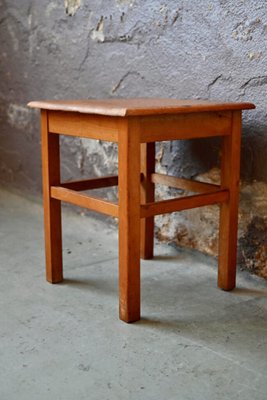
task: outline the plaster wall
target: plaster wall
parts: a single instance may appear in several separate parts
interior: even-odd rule
[[[51,1],[13,0],[0,0],[0,183],[37,194],[41,192],[41,168],[38,112],[26,108],[27,101],[35,99],[66,98],[137,97],[165,97],[214,99],[236,101],[253,101],[257,107],[256,111],[244,112],[244,122],[242,152],[242,182],[240,216],[239,262],[243,267],[267,277],[267,109],[266,89],[267,85],[267,2],[263,0],[212,1],[204,0],[176,1],[142,0],[55,0]],[[218,181],[218,141],[200,141],[160,143],[157,150],[157,169],[169,174],[213,181]],[[157,218],[157,234],[159,238],[173,241],[178,244],[193,247],[210,254],[216,254],[217,228],[215,222],[216,208],[207,207],[202,209]],[[64,180],[114,172],[117,167],[117,154],[113,144],[66,138],[62,140],[62,173]],[[159,187],[156,194],[160,198],[174,194],[171,190]]]

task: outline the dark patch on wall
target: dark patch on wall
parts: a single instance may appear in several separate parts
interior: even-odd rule
[[[263,277],[267,278],[267,234],[266,236],[267,229],[267,225],[266,221],[262,218],[255,216],[252,220],[248,226],[245,234],[240,238],[239,243],[240,248],[239,257],[239,263],[241,266],[241,268],[247,269],[251,272],[259,275]]]

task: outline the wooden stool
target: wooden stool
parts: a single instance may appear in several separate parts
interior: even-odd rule
[[[241,118],[242,110],[256,108],[252,103],[227,103],[165,99],[112,99],[110,100],[56,101],[37,101],[29,103],[30,107],[41,109],[44,214],[45,224],[46,270],[47,281],[54,283],[63,281],[62,254],[61,201],[67,202],[119,218],[119,301],[120,318],[126,322],[133,322],[140,319],[140,256],[145,259],[153,258],[154,216],[217,203],[221,205],[220,220],[218,287],[231,291],[235,286],[239,183],[241,126]],[[155,142],[159,141],[213,137],[222,135],[221,185],[215,185],[158,174],[154,172]],[[69,135],[118,143],[118,153],[119,161],[118,176],[110,176],[80,181],[61,183],[60,174],[59,135]],[[155,182],[192,191],[199,194],[190,196],[154,202],[154,188]],[[119,193],[119,203],[112,202],[79,193],[81,191],[118,185]]]

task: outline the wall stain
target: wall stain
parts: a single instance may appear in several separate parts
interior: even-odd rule
[[[247,227],[246,231],[240,239],[239,243],[240,245],[239,263],[243,269],[246,269],[253,273],[263,277],[267,279],[267,221],[255,215]]]
[[[20,130],[23,130],[31,125],[32,113],[30,109],[27,107],[21,105],[15,104],[9,104],[7,111],[7,119],[10,126],[14,127]]]

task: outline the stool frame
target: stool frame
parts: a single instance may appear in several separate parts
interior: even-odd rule
[[[29,106],[41,108],[42,160],[46,266],[46,279],[53,284],[63,281],[62,249],[61,201],[70,203],[118,218],[119,224],[119,311],[120,319],[126,322],[132,322],[140,320],[140,258],[147,259],[153,258],[154,227],[154,216],[160,214],[220,203],[218,275],[218,286],[227,291],[232,290],[236,283],[236,266],[239,188],[241,131],[241,120],[242,108],[254,108],[250,103],[244,103],[231,109],[197,111],[189,113],[181,111],[174,114],[114,116],[48,109],[42,104],[32,102]],[[155,142],[159,141],[216,137],[222,137],[221,162],[221,184],[217,185],[155,173]],[[118,143],[118,176],[111,176],[68,182],[61,182],[60,173],[60,152],[59,139],[60,135],[68,135],[94,139],[99,139]],[[159,201],[154,199],[155,183],[196,192],[194,195]],[[85,190],[107,187],[118,185],[118,203],[105,200],[80,193]]]

